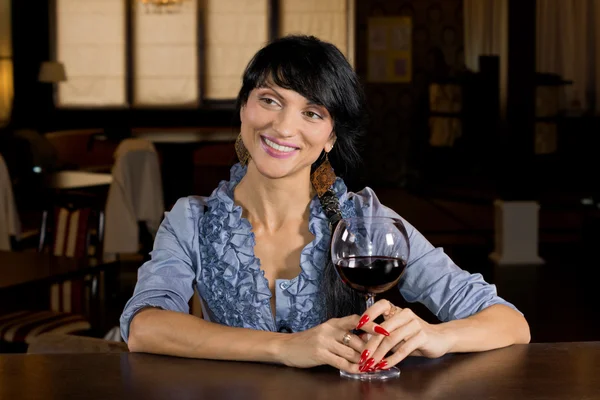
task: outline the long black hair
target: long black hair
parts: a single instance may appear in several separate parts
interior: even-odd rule
[[[275,40],[257,52],[246,68],[243,77],[243,83],[237,99],[237,113],[245,105],[252,90],[271,82],[283,88],[297,92],[307,99],[326,108],[333,120],[333,129],[336,135],[335,145],[329,155],[330,162],[338,175],[342,176],[355,167],[360,160],[358,149],[358,141],[365,131],[366,117],[365,96],[361,85],[355,72],[339,49],[332,44],[320,40],[313,36],[293,35]],[[364,312],[364,299],[345,285],[338,276],[329,256],[328,261],[323,273],[321,291],[325,305],[327,318],[341,317]]]

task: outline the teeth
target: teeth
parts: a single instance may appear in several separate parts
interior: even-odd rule
[[[266,138],[264,138],[265,141],[269,147],[273,147],[272,148],[282,152],[290,152],[296,150],[296,149],[291,147],[279,145],[273,142]]]

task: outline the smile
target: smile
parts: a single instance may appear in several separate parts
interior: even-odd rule
[[[288,153],[297,150],[297,149],[292,147],[281,145],[278,144],[264,137],[262,137],[262,138],[267,145],[272,148],[276,150],[281,152]]]
[[[276,143],[274,141],[263,136],[261,136],[261,143],[262,147],[267,154],[272,157],[279,159],[283,159],[291,157],[296,154],[299,149],[297,148]]]

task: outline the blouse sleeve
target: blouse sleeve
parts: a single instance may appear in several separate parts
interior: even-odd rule
[[[415,228],[391,209],[381,204],[372,189],[366,188],[353,196],[358,215],[369,216],[383,216],[400,218],[405,225],[409,239],[410,253],[406,269],[399,283],[399,290],[407,302],[421,302],[443,322],[468,317],[494,304],[503,304],[518,311],[514,305],[499,297],[495,286],[486,282],[480,274],[472,274],[458,267],[444,252],[442,248],[436,248]]]
[[[126,305],[120,318],[121,335],[126,342],[128,341],[130,323],[137,312],[146,307],[153,307],[185,313],[189,312],[188,302],[194,293],[195,283],[195,278],[200,267],[197,242],[197,226],[199,218],[203,213],[204,208],[199,199],[192,197],[180,198],[169,213],[167,212],[157,232],[150,260],[143,264],[138,271],[138,278],[133,295]]]

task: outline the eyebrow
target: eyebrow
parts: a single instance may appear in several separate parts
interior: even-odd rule
[[[281,100],[284,100],[285,99],[283,95],[276,90],[270,85],[266,83],[265,84],[260,87],[262,87],[266,89],[272,90]]]
[[[286,98],[269,84],[265,83],[266,84],[259,86],[273,91],[280,99],[284,100]],[[317,107],[322,108],[327,111],[328,115],[330,113],[329,112],[325,106],[321,104],[319,104],[311,100],[307,99],[307,106],[313,106]]]

